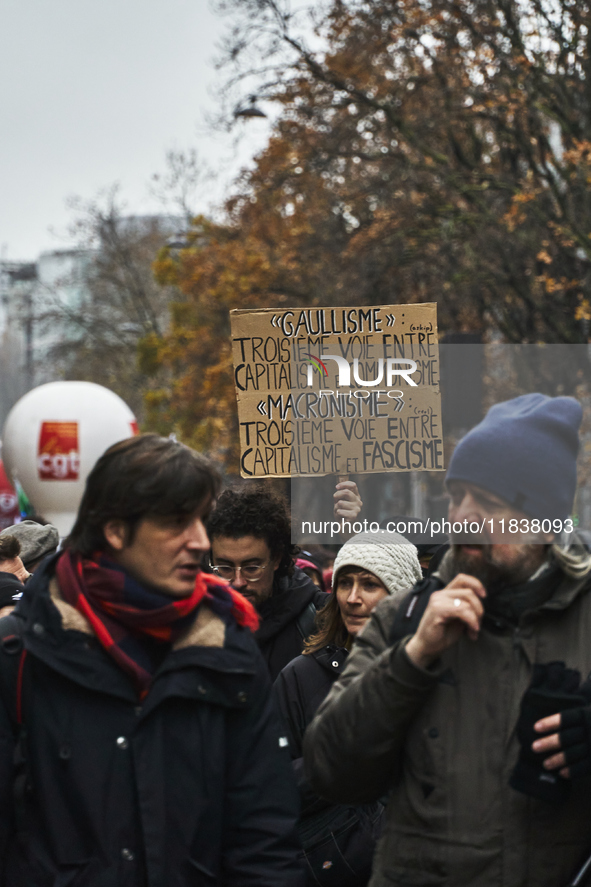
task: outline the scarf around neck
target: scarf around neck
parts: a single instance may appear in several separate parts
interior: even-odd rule
[[[258,626],[258,618],[253,606],[224,580],[209,574],[198,573],[193,593],[184,598],[175,598],[143,585],[117,564],[99,552],[89,559],[66,550],[56,563],[56,575],[64,600],[86,618],[103,648],[131,678],[141,699],[147,695],[159,659],[163,656],[153,655],[155,649],[164,654],[168,645],[174,643],[195,618],[197,608],[204,600],[226,623],[232,619],[254,632]]]
[[[517,626],[523,613],[537,609],[550,598],[558,586],[561,575],[557,566],[549,567],[518,586],[508,586],[504,584],[494,585],[489,588],[487,597],[484,602],[484,608],[486,616],[493,620],[499,620],[513,626]]]
[[[485,617],[489,626],[497,621],[507,627],[517,625],[525,612],[536,609],[548,600],[557,588],[562,575],[558,566],[552,559],[548,559],[533,576],[519,585],[510,586],[503,582],[493,583],[487,587],[487,596],[484,600]],[[448,584],[456,574],[453,553],[450,549],[445,555],[438,569],[433,575],[443,583],[442,587]]]

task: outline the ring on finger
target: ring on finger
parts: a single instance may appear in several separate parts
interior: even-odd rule
[[[461,599],[457,598],[456,597],[453,601],[453,603],[454,607],[459,608],[461,605]]]

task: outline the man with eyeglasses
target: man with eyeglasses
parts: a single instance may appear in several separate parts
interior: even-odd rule
[[[291,528],[288,510],[284,501],[259,486],[240,490],[228,489],[220,497],[208,523],[208,530],[211,541],[211,568],[221,577],[226,579],[255,606],[260,618],[260,626],[255,636],[273,681],[285,665],[302,652],[304,641],[313,631],[315,612],[327,602],[328,595],[320,590],[306,574],[294,566],[295,547],[291,544]]]

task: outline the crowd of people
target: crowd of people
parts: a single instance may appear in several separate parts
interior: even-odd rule
[[[0,887],[549,887],[584,884],[591,856],[591,550],[572,528],[581,407],[574,398],[528,394],[497,405],[456,446],[446,474],[451,532],[449,544],[426,553],[398,533],[362,533],[345,541],[329,569],[314,551],[292,545],[288,505],[260,484],[221,488],[221,477],[208,459],[173,440],[146,433],[113,445],[90,472],[73,530],[65,540],[41,520],[25,520],[0,535]],[[337,485],[335,515],[357,515],[363,506],[353,481]]]

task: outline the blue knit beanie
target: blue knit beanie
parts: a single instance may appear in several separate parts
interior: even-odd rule
[[[578,431],[582,417],[582,410],[578,401],[570,397],[549,397],[540,393],[531,393],[494,405],[481,422],[465,435],[456,447],[447,471],[446,482],[457,480],[472,483],[502,498],[516,509],[539,519],[565,519],[571,511],[576,488],[576,460],[579,446]]]

